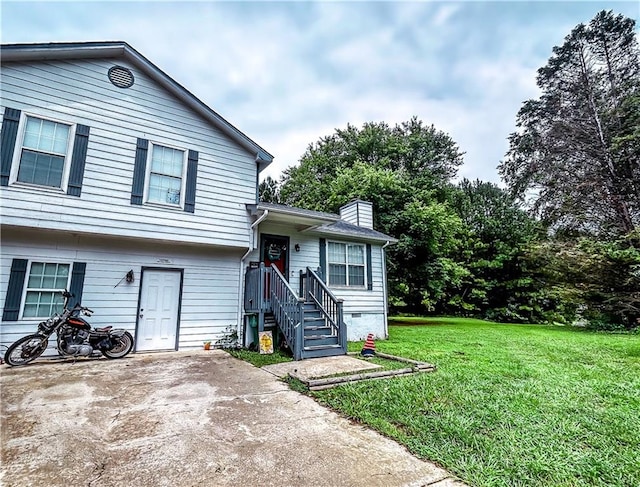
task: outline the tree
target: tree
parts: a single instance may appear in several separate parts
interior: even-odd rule
[[[434,311],[437,304],[450,287],[459,285],[466,271],[449,257],[460,242],[461,222],[448,203],[447,196],[450,192],[449,180],[453,177],[462,161],[462,154],[453,140],[446,134],[414,118],[407,122],[391,127],[384,123],[368,123],[359,128],[349,125],[309,146],[298,166],[287,169],[283,177],[280,195],[283,203],[315,210],[337,212],[340,207],[355,197],[373,202],[375,228],[399,239],[399,243],[389,248],[388,271],[391,302],[416,312]]]
[[[316,143],[309,145],[298,166],[285,169],[281,191],[281,199],[283,203],[315,210],[338,211],[337,202],[334,198],[333,207],[327,208],[327,204],[332,194],[331,181],[336,178],[339,171],[351,168],[358,163],[378,169],[393,171],[412,188],[420,191],[443,187],[456,173],[463,160],[457,144],[446,134],[414,118],[392,128],[385,123],[365,123],[361,129],[349,124],[346,129],[336,129],[334,134],[322,138]]]
[[[538,71],[537,83],[543,93],[539,99],[525,101],[517,116],[518,131],[509,136],[510,147],[505,159],[499,166],[500,173],[512,192],[522,197],[533,194],[534,202],[533,210],[556,231],[571,235],[588,234],[613,238],[633,232],[640,223],[640,114],[640,59],[633,20],[602,10],[588,25],[580,24],[566,37],[563,45],[555,47],[547,65]]]
[[[280,203],[279,184],[274,179],[268,176],[260,183],[258,192],[259,196],[259,201],[263,202],[274,203]]]
[[[541,295],[536,288],[536,283],[526,259],[528,246],[539,238],[539,228],[537,222],[521,209],[507,191],[492,183],[463,179],[452,194],[452,206],[462,221],[467,232],[459,259],[469,271],[459,293],[449,297],[449,310],[456,312],[455,305],[466,311],[499,321],[539,321],[545,319],[545,307],[541,303]]]
[[[543,271],[539,273],[539,285],[558,297],[558,301],[569,316],[578,317],[588,326],[599,329],[634,328],[640,327],[640,250],[632,245],[633,241],[638,239],[639,235],[630,235],[610,241],[600,241],[589,238],[581,238],[576,241],[566,241],[552,240],[541,242],[532,249],[532,256],[543,261]]]

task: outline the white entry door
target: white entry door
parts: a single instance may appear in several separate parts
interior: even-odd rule
[[[143,270],[142,285],[138,314],[138,323],[136,337],[136,351],[171,350],[176,350],[176,342],[180,296],[181,279],[182,275],[180,271],[150,270]]]

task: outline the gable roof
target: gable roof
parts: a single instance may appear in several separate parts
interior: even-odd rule
[[[182,102],[228,136],[246,150],[255,155],[260,171],[269,165],[273,161],[273,156],[177,82],[124,41],[105,41],[100,42],[4,44],[0,45],[0,59],[2,63],[75,59],[124,59],[132,64],[158,83]]]

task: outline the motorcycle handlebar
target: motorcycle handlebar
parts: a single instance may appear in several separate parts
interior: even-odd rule
[[[78,302],[74,307],[72,311],[75,312],[81,312],[88,316],[92,316],[90,315],[94,313],[94,311],[88,308],[81,306]],[[75,296],[74,294],[69,292],[65,289],[66,290],[62,291],[62,295],[66,300]],[[67,301],[65,301],[65,308],[66,306]]]
[[[86,307],[81,306],[80,304],[76,304],[72,311],[75,312],[80,312],[84,313],[88,315],[92,314],[94,311]]]

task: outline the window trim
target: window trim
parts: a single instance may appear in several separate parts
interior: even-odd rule
[[[143,197],[143,201],[145,205],[162,207],[164,208],[179,209],[184,211],[185,205],[187,177],[188,155],[188,149],[185,148],[164,143],[160,143],[148,140],[148,147],[146,160],[145,179]],[[181,179],[180,202],[176,204],[153,201],[149,201],[149,190],[153,151],[155,146],[163,147],[183,152],[183,162]]]
[[[28,262],[23,285],[21,301],[18,320],[28,320],[30,321],[48,318],[50,316],[42,316],[24,317],[24,311],[26,304],[26,297],[29,289],[28,285],[33,262],[34,263],[52,264],[61,265],[68,265],[69,269],[66,286],[64,289],[70,289],[74,264],[72,261],[63,260],[52,262],[44,259],[36,260],[29,259]],[[62,291],[62,289],[58,289],[40,288],[41,291],[51,292]]]
[[[9,182],[9,186],[15,186],[59,193],[66,193],[68,188],[68,183],[69,179],[77,129],[77,123],[73,123],[68,121],[30,112],[21,112],[12,161]],[[64,125],[69,126],[69,131],[67,143],[67,150],[64,158],[63,169],[60,187],[55,187],[19,181],[17,180],[21,161],[22,150],[25,149],[24,144],[27,122],[28,117]],[[56,154],[50,153],[42,152],[46,154]]]
[[[367,257],[367,247],[365,243],[333,240],[326,240],[326,271],[327,275],[326,280],[327,285],[332,288],[367,290],[368,286]],[[345,253],[347,262],[343,264],[346,266],[346,284],[330,284],[331,277],[330,273],[331,265],[334,264],[344,265],[340,263],[331,262],[329,255],[329,248],[331,243],[336,244],[345,245]],[[348,259],[348,246],[362,246],[364,260],[363,264],[349,264]],[[349,284],[349,267],[351,266],[362,267],[364,271],[363,284]]]

